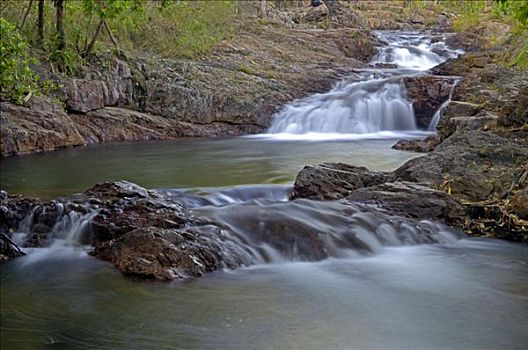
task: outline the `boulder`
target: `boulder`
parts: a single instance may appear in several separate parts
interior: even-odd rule
[[[96,246],[92,254],[104,260],[111,261],[117,269],[126,275],[159,280],[169,280],[193,277],[199,277],[206,273],[222,268],[234,268],[250,262],[248,256],[241,251],[221,244],[220,235],[216,232],[207,234],[191,229],[182,230],[170,229],[164,229],[156,227],[143,227],[128,232],[119,238],[105,242]]]
[[[453,35],[446,39],[446,44],[452,47],[463,50],[467,52],[482,50],[483,46],[483,42],[481,36],[473,33],[461,32]]]
[[[435,113],[445,101],[447,101],[456,83],[456,79],[448,77],[426,76],[419,76],[417,77],[404,77],[403,80],[406,90],[407,96],[411,102],[412,100],[417,126],[422,129],[427,129]]]
[[[462,132],[457,132],[446,139],[432,152],[420,158],[411,159],[395,171],[394,175],[398,180],[416,182],[428,182],[433,186],[441,188],[464,200],[471,201],[478,201],[487,199],[491,196],[507,190],[510,186],[513,178],[519,178],[523,168],[528,162],[528,147],[519,144],[509,139],[501,137],[490,132],[479,130],[473,130]]]
[[[421,153],[427,153],[432,151],[440,144],[440,140],[437,136],[429,136],[422,140],[400,140],[391,147],[394,149],[416,152]]]
[[[344,198],[352,191],[359,188],[371,186],[383,183],[389,179],[390,175],[386,173],[369,171],[367,168],[354,166],[341,163],[326,163],[316,166],[306,166],[299,172],[296,178],[292,195],[292,199],[299,198],[304,198],[324,200],[332,200]]]
[[[465,224],[466,218],[466,214],[464,208],[459,201],[445,192],[435,190],[425,185],[407,182],[392,182],[359,189],[353,191],[345,198],[350,201],[359,202],[378,206],[392,215],[396,215],[421,220],[428,220],[441,222],[454,227],[461,227]]]

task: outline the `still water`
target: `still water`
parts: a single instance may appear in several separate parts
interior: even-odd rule
[[[58,196],[67,196],[85,189],[99,182],[126,179],[148,188],[216,187],[249,184],[275,184],[292,182],[300,169],[307,164],[317,164],[335,161],[346,162],[368,167],[373,170],[391,170],[417,154],[389,149],[396,139],[374,140],[342,140],[321,142],[269,140],[264,138],[229,138],[212,140],[199,139],[182,141],[135,143],[102,145],[1,159],[0,163],[1,169],[1,188],[9,192],[51,198]]]

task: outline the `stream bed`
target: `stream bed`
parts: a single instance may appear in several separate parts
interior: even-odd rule
[[[220,269],[201,278],[167,283],[141,281],[122,276],[112,265],[88,255],[90,247],[80,244],[54,244],[47,248],[24,248],[27,255],[1,264],[0,341],[1,349],[395,349],[526,349],[528,345],[528,246],[495,240],[467,238],[460,230],[425,221],[410,224],[370,207],[359,211],[342,202],[287,201],[297,172],[305,165],[327,162],[342,162],[389,172],[417,154],[390,149],[397,139],[423,138],[435,131],[418,129],[403,86],[397,81],[402,74],[418,74],[452,56],[441,40],[433,44],[427,35],[390,32],[382,36],[388,43],[375,58],[373,63],[396,64],[403,70],[388,69],[361,73],[366,82],[342,82],[329,92],[293,102],[278,113],[268,133],[251,137],[112,144],[1,159],[1,188],[11,193],[44,198],[69,197],[99,182],[126,179],[147,188],[153,188],[200,215],[230,227],[241,245],[248,248],[252,233],[270,232],[281,239],[281,226],[328,236],[324,243],[336,253],[320,261],[312,261],[285,241],[282,251],[261,243],[253,263],[235,270]],[[449,53],[445,58],[435,54],[433,50]],[[75,227],[87,225],[86,215]],[[15,236],[23,244],[24,231]]]

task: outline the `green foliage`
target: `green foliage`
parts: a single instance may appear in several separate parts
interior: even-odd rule
[[[1,88],[0,93],[1,98],[13,101],[19,104],[23,104],[25,99],[28,94],[36,92],[37,84],[37,76],[30,67],[30,63],[32,63],[32,59],[29,53],[27,42],[23,39],[17,31],[15,25],[0,17],[0,84]]]
[[[448,2],[450,7],[459,15],[453,20],[453,29],[456,31],[467,31],[478,26],[481,22],[483,18],[484,13],[491,9],[487,0],[475,0],[473,1],[447,1],[444,5]]]
[[[510,15],[517,20],[519,26],[524,27],[528,26],[528,0],[514,0],[516,1],[509,0],[495,0],[495,7],[499,12],[503,14]]]
[[[220,41],[230,37],[234,34],[234,1],[222,0],[215,1],[166,1],[157,6],[152,3],[145,7],[142,20],[131,30],[129,23],[114,23],[113,28],[121,39],[123,44],[127,44],[130,50],[150,51],[168,57],[180,57],[193,58],[202,56],[211,51],[214,45]]]
[[[516,21],[517,25],[513,32],[513,40],[517,48],[513,53],[511,61],[509,62],[510,66],[516,66],[522,69],[528,70],[528,1],[524,0],[520,1],[504,0],[496,0],[494,3],[498,13],[500,13],[505,16],[510,16]]]
[[[84,60],[78,51],[73,50],[75,49],[68,48],[61,50],[58,49],[58,41],[55,35],[49,42],[46,50],[46,54],[45,58],[53,65],[57,66],[61,72],[71,75],[75,75],[82,66],[84,62]]]

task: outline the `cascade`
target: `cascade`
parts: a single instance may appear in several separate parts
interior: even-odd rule
[[[448,49],[443,40],[432,43],[431,36],[413,33],[379,32],[380,37],[388,44],[382,47],[371,62],[374,66],[379,63],[396,65],[397,69],[382,69],[374,70],[376,74],[372,74],[372,70],[363,70],[362,80],[348,83],[343,82],[327,93],[316,94],[290,103],[275,115],[274,121],[265,136],[288,138],[318,138],[360,135],[368,137],[392,137],[403,132],[418,134],[412,103],[406,98],[405,87],[401,80],[403,76],[416,75],[439,64],[449,58],[455,57],[462,52]]]

